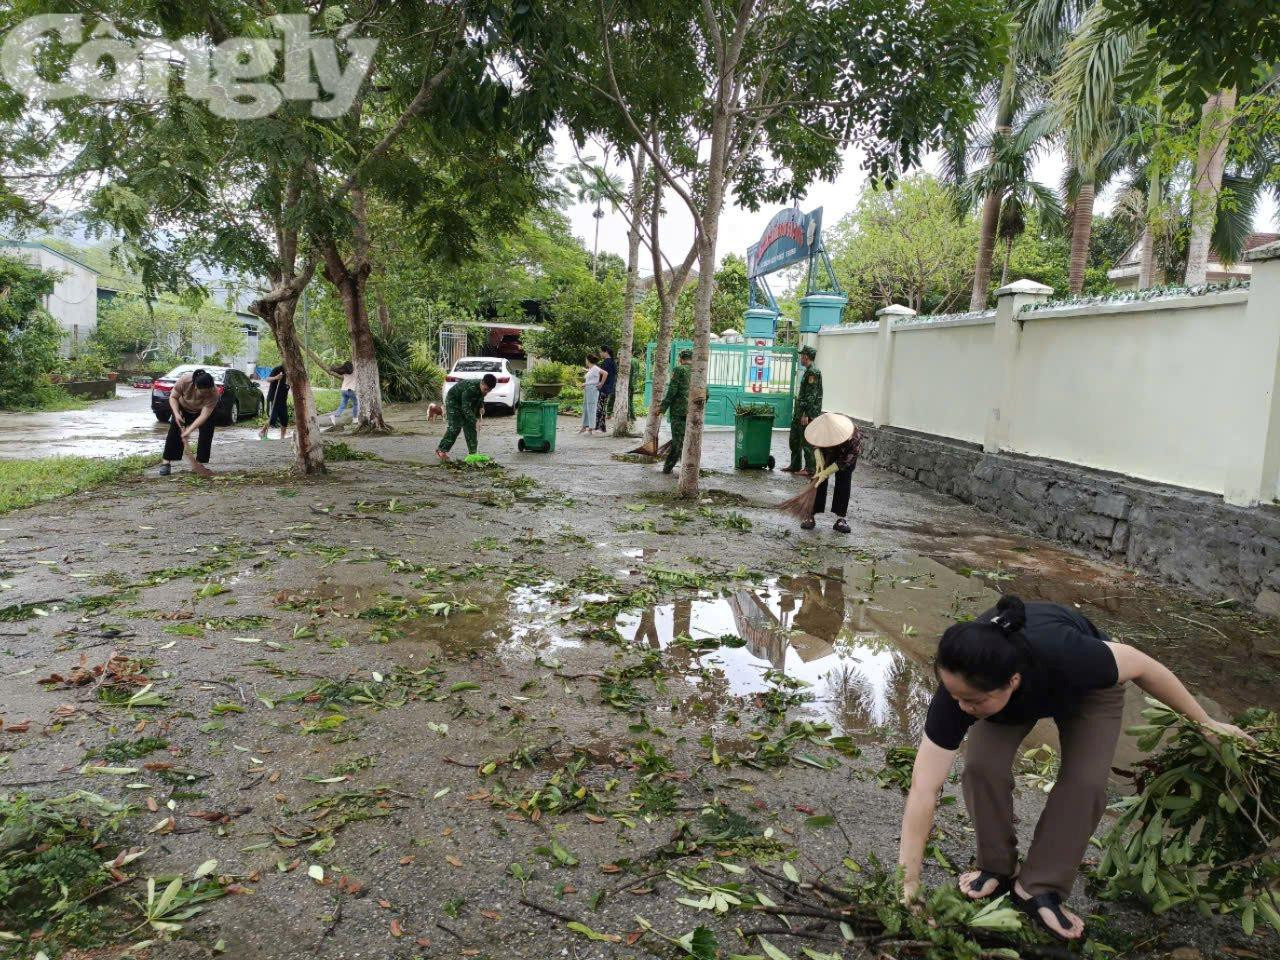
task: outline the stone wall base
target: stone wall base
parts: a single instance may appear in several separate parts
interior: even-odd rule
[[[1220,496],[1142,481],[1061,462],[1008,454],[988,454],[976,445],[889,427],[877,428],[863,422],[864,459],[1030,531],[1207,594],[1236,598],[1272,615],[1280,615],[1280,509],[1272,505],[1244,508],[1227,505]]]

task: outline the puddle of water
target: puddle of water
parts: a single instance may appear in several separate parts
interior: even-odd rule
[[[935,683],[930,664],[933,644],[951,620],[947,612],[958,597],[988,600],[972,581],[928,560],[912,566],[882,563],[829,569],[826,574],[770,580],[763,587],[738,590],[727,596],[706,595],[620,616],[616,627],[627,641],[667,650],[682,635],[697,641],[729,635],[742,638],[746,644],[690,654],[690,675],[705,697],[749,697],[771,688],[765,674],[773,670],[805,683],[815,700],[806,709],[851,735],[887,732],[896,738],[917,739]]]

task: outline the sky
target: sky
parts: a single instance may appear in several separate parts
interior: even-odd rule
[[[843,170],[834,182],[814,184],[799,205],[807,211],[822,206],[824,226],[831,226],[855,207],[866,181],[857,150],[851,149],[846,152]],[[720,261],[728,252],[745,256],[747,247],[756,241],[777,208],[764,208],[754,213],[735,205],[726,210],[721,219],[718,255]],[[666,217],[663,222],[663,246],[669,261],[679,262],[687,252],[693,237],[692,222],[681,200],[669,192]],[[622,215],[606,207],[599,234],[600,249],[625,258],[627,254],[626,223]],[[575,203],[567,212],[574,232],[591,249],[596,225],[591,204]],[[1065,163],[1061,153],[1050,153],[1041,158],[1034,169],[1037,180],[1054,187],[1061,182]],[[1254,230],[1280,232],[1276,207],[1268,196],[1260,209],[1254,225]],[[561,166],[575,163],[575,151],[570,138],[562,131],[556,138],[556,159]],[[1094,210],[1099,214],[1108,212],[1113,201],[1112,191],[1104,191]],[[580,153],[598,159],[602,154],[598,147],[589,143]],[[938,173],[937,155],[925,158],[924,169]],[[642,249],[641,274],[648,275],[653,272],[647,256]],[[609,166],[625,180],[630,178],[623,166]]]

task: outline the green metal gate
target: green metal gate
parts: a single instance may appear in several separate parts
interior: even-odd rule
[[[749,344],[713,344],[710,348],[708,379],[708,396],[705,424],[717,426],[733,426],[735,418],[735,407],[740,404],[767,403],[775,408],[775,424],[781,427],[791,423],[796,372],[798,368],[797,351],[794,347],[760,346]],[[656,345],[651,342],[646,351],[645,403],[651,403],[653,394],[653,364]],[[692,349],[692,341],[678,341],[672,344],[670,364],[674,365],[680,350]]]

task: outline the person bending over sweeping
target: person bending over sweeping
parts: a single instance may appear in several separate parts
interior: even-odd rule
[[[460,432],[464,434],[469,454],[475,454],[478,448],[477,419],[483,407],[484,397],[497,385],[496,377],[490,373],[478,380],[468,380],[460,382],[449,391],[445,400],[447,427],[436,452],[441,461],[450,460],[449,454]]]
[[[800,519],[802,530],[813,530],[816,525],[816,515],[825,512],[829,482],[834,476],[834,490],[831,506],[837,518],[833,529],[840,533],[850,533],[850,528],[846,519],[850,497],[852,476],[860,451],[861,438],[856,426],[849,417],[834,413],[822,413],[810,421],[804,431],[804,441],[814,451],[815,472],[805,491],[782,504],[780,509]]]
[[[1015,905],[1060,940],[1078,940],[1085,934],[1084,921],[1061,905],[1072,889],[1090,838],[1105,811],[1108,776],[1122,724],[1124,684],[1131,681],[1156,700],[1218,734],[1250,739],[1238,726],[1213,720],[1168,667],[1132,647],[1111,641],[1078,611],[1055,603],[1026,603],[1012,595],[974,621],[950,626],[942,636],[934,664],[939,684],[929,707],[902,822],[899,861],[904,871],[904,898],[910,903],[917,895],[925,846],[932,829],[939,792],[966,734],[969,741],[962,779],[964,798],[976,834],[976,869],[959,877],[959,889],[974,901],[1010,894]],[[1012,769],[1021,743],[1038,720],[1053,717],[1061,743],[1061,767],[1020,868],[1014,822]]]
[[[213,476],[206,465],[210,458],[214,427],[212,418],[220,398],[213,376],[202,368],[178,378],[169,395],[171,418],[163,453],[164,462],[158,471],[161,476],[170,476],[172,463],[182,458],[184,454],[191,460],[193,472],[204,477]],[[198,431],[197,448],[194,458],[186,445],[189,435]]]

